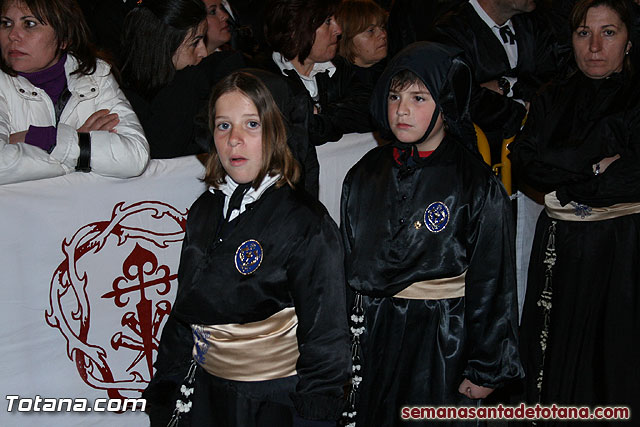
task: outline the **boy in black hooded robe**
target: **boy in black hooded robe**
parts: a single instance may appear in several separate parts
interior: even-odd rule
[[[342,188],[341,225],[346,253],[346,274],[352,298],[352,337],[354,345],[354,386],[350,398],[353,406],[347,413],[349,425],[366,426],[402,426],[411,413],[405,406],[475,406],[494,389],[522,376],[516,339],[517,315],[512,220],[508,198],[500,183],[477,154],[475,135],[468,111],[471,77],[469,69],[457,56],[460,51],[434,43],[422,42],[408,46],[393,59],[379,80],[372,97],[371,111],[382,130],[391,134],[392,144],[373,149],[348,172]]]

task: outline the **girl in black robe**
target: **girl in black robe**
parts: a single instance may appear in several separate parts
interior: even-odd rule
[[[373,149],[350,170],[342,187],[341,225],[346,254],[346,273],[352,301],[352,339],[355,348],[353,390],[350,398],[353,406],[347,414],[351,426],[404,426],[407,406],[476,406],[492,390],[521,375],[516,336],[517,310],[516,306],[513,235],[509,201],[502,186],[477,154],[475,135],[468,111],[471,77],[468,67],[458,58],[459,50],[433,43],[421,42],[409,46],[392,60],[375,87],[371,107],[372,115],[393,140],[392,144]],[[424,135],[416,141],[400,142],[397,130],[389,124],[388,108],[395,97],[394,77],[408,71],[427,89],[436,106]],[[427,158],[416,147],[429,140],[431,131],[438,128],[438,114],[445,123],[445,136]],[[448,425],[463,423],[452,421]]]
[[[178,291],[170,317],[162,333],[154,377],[144,394],[151,404],[151,425],[164,425],[173,410],[172,423],[195,426],[246,427],[288,426],[333,427],[345,404],[344,389],[350,370],[343,257],[339,231],[323,205],[303,191],[294,189],[300,170],[287,145],[284,120],[266,86],[255,75],[237,71],[221,81],[212,93],[210,126],[214,135],[215,148],[209,159],[205,181],[211,187],[190,207],[178,274]],[[247,100],[255,105],[254,112],[246,108],[236,115],[234,108]]]

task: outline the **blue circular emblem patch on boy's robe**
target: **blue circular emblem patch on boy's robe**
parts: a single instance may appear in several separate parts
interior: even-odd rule
[[[254,273],[260,267],[263,257],[263,251],[259,242],[252,239],[244,242],[237,249],[235,256],[235,264],[237,269],[241,274],[246,275]]]
[[[448,223],[450,216],[449,209],[444,203],[440,202],[431,203],[426,209],[424,216],[424,222],[428,230],[435,233],[442,231]]]

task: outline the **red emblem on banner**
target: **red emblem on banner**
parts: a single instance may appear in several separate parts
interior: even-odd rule
[[[110,220],[92,223],[80,228],[69,241],[65,240],[61,246],[66,258],[55,271],[50,285],[50,306],[44,315],[48,324],[60,330],[67,343],[67,356],[74,362],[82,380],[91,387],[106,390],[110,398],[138,397],[150,380],[153,373],[152,365],[158,347],[161,329],[171,309],[171,303],[175,295],[180,248],[184,235],[186,214],[165,203],[146,201],[125,206],[123,201],[114,207]]]

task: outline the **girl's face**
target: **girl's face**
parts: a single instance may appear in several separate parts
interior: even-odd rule
[[[386,30],[382,25],[371,24],[366,30],[353,37],[353,42],[356,54],[354,60],[355,65],[362,67],[369,67],[375,64],[387,56],[387,35]]]
[[[231,31],[228,22],[229,15],[227,13],[221,6],[221,0],[203,0],[207,10],[207,17],[208,27],[206,45],[209,54],[213,53],[216,49],[231,39]]]
[[[255,104],[244,94],[238,90],[222,94],[215,103],[215,128],[213,134],[216,149],[222,165],[228,175],[237,183],[242,184],[252,182],[258,176],[263,164],[262,123]]]
[[[46,23],[38,21],[27,6],[14,0],[2,13],[0,19],[0,48],[3,59],[7,65],[17,72],[30,73],[43,70],[57,63],[61,55],[58,49],[58,42],[53,28]]]
[[[198,26],[194,32],[187,35],[173,55],[172,60],[174,66],[176,70],[181,70],[189,66],[197,65],[203,58],[207,56],[207,49],[204,42],[207,31],[207,21],[203,20]]]

